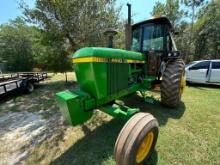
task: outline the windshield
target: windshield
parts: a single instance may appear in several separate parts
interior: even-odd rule
[[[163,32],[162,25],[158,24],[159,25],[155,24],[151,24],[153,25],[148,25],[144,27],[143,42],[143,51],[159,50],[163,50]]]
[[[131,49],[134,51],[140,51],[141,41],[141,28],[136,28],[138,29],[133,30],[132,37],[132,44]]]
[[[185,65],[185,67],[187,67],[198,62],[194,61],[192,62],[191,62]]]
[[[133,30],[132,35],[132,44],[131,49],[134,51],[141,51],[139,50],[146,51],[152,51],[156,50],[160,51],[164,50],[164,40],[163,33],[164,35],[163,25],[159,24],[155,24],[151,23],[152,24],[148,24],[143,27],[143,39],[141,37],[142,33],[142,28],[139,27],[139,28]],[[141,39],[144,41],[141,43]],[[141,48],[142,45],[142,50]]]

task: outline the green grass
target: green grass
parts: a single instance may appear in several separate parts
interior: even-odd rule
[[[124,99],[126,105],[139,108],[143,111],[153,114],[158,120],[160,127],[160,131],[157,144],[152,156],[149,161],[149,164],[158,164],[162,165],[173,164],[205,164],[216,165],[220,163],[220,87],[206,87],[190,86],[185,89],[180,106],[175,109],[164,108],[158,101],[155,105],[145,103],[142,98],[136,95],[130,96]],[[53,164],[58,165],[62,164],[85,165],[114,165],[113,153],[114,145],[117,136],[125,122],[113,118],[101,112],[95,112],[94,118],[83,125],[74,127],[62,125],[59,129],[61,133],[53,136],[37,146],[32,148],[32,152],[26,160],[26,164]],[[35,92],[31,94],[32,98],[37,98],[39,109],[47,109],[53,107],[55,113],[59,114],[57,106],[55,105],[54,94],[58,91],[66,89],[71,87],[71,85],[65,86],[61,79],[64,79],[63,75],[56,75],[52,80],[38,88]],[[25,95],[15,99],[18,102],[29,102],[26,97],[30,97]],[[45,113],[44,118],[50,118],[50,113]],[[17,106],[11,109],[17,112],[16,108],[20,105],[14,104]]]
[[[219,98],[220,94],[220,89],[207,87],[187,87],[183,96],[183,101],[177,109],[173,109],[165,108],[158,103],[152,105],[144,103],[142,99],[135,95],[124,99],[127,105],[138,107],[143,111],[151,113],[158,119],[160,126],[160,132],[156,148],[148,164],[209,164],[211,165],[220,163],[220,110],[219,112],[220,102]],[[124,124],[122,121],[108,117],[104,114],[100,113],[84,126],[78,126],[78,130],[69,134],[65,140],[61,139],[48,141],[43,148],[51,148],[42,153],[51,153],[51,158],[46,157],[47,161],[43,160],[44,163],[52,161],[52,164],[73,164],[82,165],[107,164],[114,165],[115,163],[112,155],[115,141],[120,130]],[[38,148],[34,153],[36,159],[29,159],[29,162],[38,162],[38,161],[42,154],[38,154],[43,150]],[[53,143],[59,143],[63,148],[61,149]],[[90,127],[94,127],[96,129],[91,129]]]

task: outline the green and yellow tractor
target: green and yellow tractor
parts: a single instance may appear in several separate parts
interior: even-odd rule
[[[131,108],[117,101],[114,101],[138,91],[143,94],[152,89],[156,86],[160,86],[161,96],[161,101],[164,106],[175,107],[180,103],[185,84],[184,75],[184,63],[181,58],[180,53],[177,49],[173,37],[174,31],[170,22],[166,17],[160,17],[144,21],[130,26],[130,5],[128,5],[129,13],[126,31],[126,48],[129,50],[124,50],[111,48],[91,47],[83,48],[74,53],[72,59],[79,88],[72,90],[63,91],[56,94],[60,110],[66,122],[74,126],[85,122],[92,117],[94,108],[115,117],[128,120],[120,132],[115,144],[114,155],[117,165],[135,165],[146,164],[147,161],[155,147],[159,131],[157,120],[151,114],[140,112],[138,108]],[[110,31],[110,36],[114,35],[114,31]],[[112,46],[112,42],[108,45]]]

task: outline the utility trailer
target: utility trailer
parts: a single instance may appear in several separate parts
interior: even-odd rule
[[[34,89],[34,85],[47,78],[47,73],[45,72],[19,72],[17,73],[8,75],[4,75],[0,76],[0,96],[6,95],[11,92],[16,90],[20,89],[26,92],[32,92]]]

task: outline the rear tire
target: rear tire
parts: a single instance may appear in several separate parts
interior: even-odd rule
[[[162,77],[161,90],[161,102],[165,105],[171,107],[175,107],[179,104],[181,100],[181,96],[186,83],[185,82],[185,76],[184,67],[185,65],[182,59],[177,59],[169,62],[168,63]]]
[[[117,165],[139,165],[146,164],[146,162],[152,153],[156,144],[159,131],[158,124],[157,120],[150,114],[148,113],[141,113],[143,112],[135,114],[135,115],[125,124],[120,133],[115,144],[114,155],[116,162]]]

